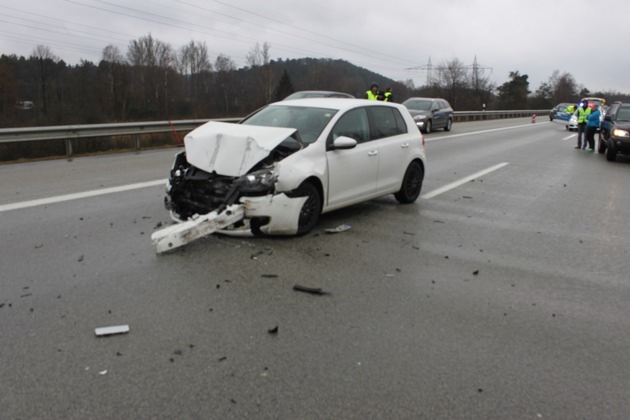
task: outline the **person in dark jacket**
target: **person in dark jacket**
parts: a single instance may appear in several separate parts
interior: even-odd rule
[[[601,113],[597,104],[594,104],[592,108],[592,112],[587,115],[586,139],[588,142],[588,147],[584,150],[589,151],[593,151],[595,147],[595,141],[594,136],[598,129],[600,125],[600,119]]]
[[[384,99],[382,99],[386,102],[394,102],[394,98],[393,94],[392,89],[389,85],[386,89],[385,93],[383,95]]]

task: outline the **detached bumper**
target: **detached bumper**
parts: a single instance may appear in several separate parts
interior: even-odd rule
[[[155,232],[151,235],[151,239],[156,248],[158,254],[176,249],[196,240],[217,232],[227,235],[236,236],[253,236],[251,229],[251,219],[265,220],[267,222],[258,227],[261,233],[272,235],[295,235],[298,230],[298,225],[301,208],[308,197],[289,198],[285,193],[258,197],[244,197],[240,199],[241,204],[230,205],[223,211],[219,213],[214,211],[202,216],[197,216],[186,221],[175,224]],[[237,227],[233,226],[241,221],[245,222]]]

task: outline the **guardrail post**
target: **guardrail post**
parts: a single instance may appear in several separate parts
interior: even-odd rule
[[[65,141],[66,145],[66,155],[69,160],[72,160],[73,150],[73,143],[71,138],[67,138]]]
[[[139,152],[141,148],[140,143],[140,138],[139,134],[135,134],[134,137],[135,150],[138,152]]]

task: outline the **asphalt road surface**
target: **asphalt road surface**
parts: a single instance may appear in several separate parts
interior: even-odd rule
[[[315,230],[305,237],[248,239],[211,236],[169,254],[157,255],[149,237],[153,231],[171,222],[162,206],[163,187],[175,150],[169,150],[0,166],[0,265],[0,419],[630,419],[630,227],[630,158],[607,163],[603,155],[575,150],[575,135],[541,118],[535,125],[524,119],[454,124],[452,132],[427,134],[428,166],[421,200],[412,205],[400,205],[390,196],[324,215]],[[127,334],[96,337],[95,328],[128,324]],[[315,295],[293,290],[296,285],[323,289],[325,295]],[[343,233],[327,234],[325,229],[345,224],[353,226]]]

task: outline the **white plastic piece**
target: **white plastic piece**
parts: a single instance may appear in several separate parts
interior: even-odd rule
[[[324,230],[328,233],[338,233],[346,231],[350,229],[351,229],[352,226],[348,224],[343,224],[333,228],[329,228]]]
[[[152,241],[156,246],[157,253],[161,253],[178,248],[200,238],[211,234],[243,219],[244,215],[244,210],[242,205],[229,205],[221,214],[214,211],[178,224],[173,225],[160,230],[153,233],[151,237]]]
[[[102,336],[118,334],[122,334],[126,333],[130,331],[129,325],[119,325],[117,326],[112,326],[96,328],[95,331],[96,336]]]

